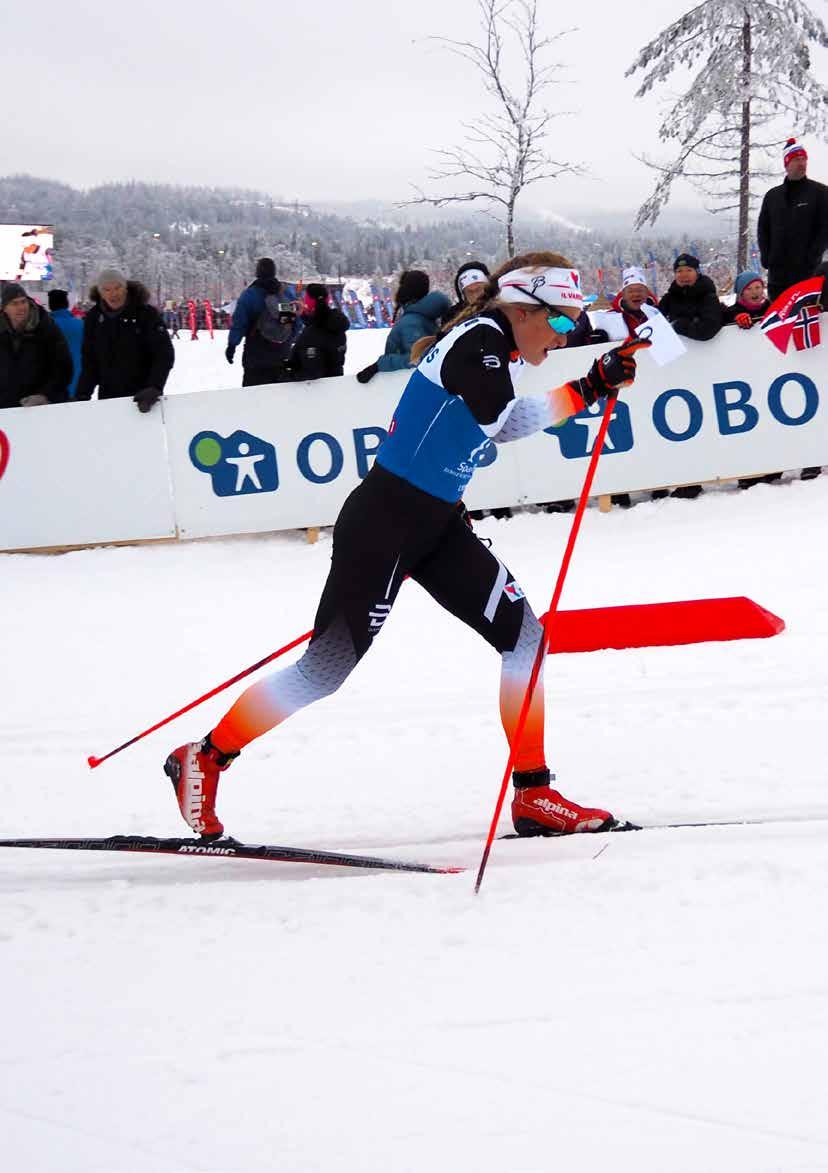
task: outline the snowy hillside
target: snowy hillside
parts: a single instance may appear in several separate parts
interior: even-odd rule
[[[552,658],[547,673],[548,748],[564,794],[643,822],[740,818],[768,820],[757,826],[635,833],[564,841],[496,842],[481,896],[472,895],[473,877],[342,873],[297,864],[1,851],[3,1007],[0,1094],[5,1168],[47,1173],[566,1173],[802,1173],[828,1169],[825,1099],[828,831],[824,754],[828,648],[826,519],[828,478],[821,479],[587,513],[563,601],[566,607],[745,594],[786,619],[787,632],[772,640]],[[3,836],[183,832],[161,764],[169,748],[208,730],[226,706],[222,696],[91,773],[84,763],[309,627],[330,554],[328,534],[314,547],[293,535],[89,551],[61,556],[3,556]],[[497,717],[498,658],[408,583],[375,648],[340,692],[251,746],[223,778],[218,805],[230,833],[249,841],[359,850],[476,868],[507,753]],[[517,574],[537,609],[546,608],[571,519],[527,514],[479,527]]]

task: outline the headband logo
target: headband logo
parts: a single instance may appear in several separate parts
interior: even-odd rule
[[[531,292],[535,292],[539,287],[545,286],[546,282],[545,275],[540,274],[534,277],[532,281]]]

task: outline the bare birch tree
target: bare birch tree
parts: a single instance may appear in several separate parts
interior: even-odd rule
[[[442,195],[427,195],[415,185],[418,195],[401,206],[426,203],[438,208],[454,203],[484,201],[504,226],[507,250],[513,256],[515,249],[514,227],[516,202],[522,191],[531,184],[577,170],[573,165],[554,160],[546,153],[545,142],[551,118],[558,116],[543,106],[543,98],[561,64],[547,60],[548,49],[571,29],[544,37],[539,27],[537,0],[477,0],[482,33],[479,43],[434,37],[476,68],[493,109],[482,114],[473,124],[462,123],[467,133],[465,145],[436,151],[439,161],[429,176],[431,181],[469,180],[472,184],[464,192]],[[513,86],[507,79],[507,54],[511,44],[520,61],[520,81]]]
[[[737,267],[747,268],[750,210],[759,193],[751,190],[751,180],[779,173],[778,159],[773,172],[768,170],[769,151],[779,148],[789,135],[818,130],[826,125],[828,91],[811,73],[810,44],[828,46],[826,27],[803,0],[703,0],[644,47],[625,75],[644,70],[644,78],[636,96],[643,97],[678,69],[700,66],[689,87],[667,111],[658,133],[662,142],[679,144],[674,161],[662,166],[642,156],[642,161],[660,174],[652,193],[638,211],[635,228],[654,223],[670,198],[673,181],[683,177],[712,199],[711,212],[738,211]]]

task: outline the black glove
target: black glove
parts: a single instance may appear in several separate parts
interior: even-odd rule
[[[357,373],[356,378],[361,384],[365,384],[378,373],[379,368],[377,361]]]
[[[225,350],[225,357],[228,363],[231,364],[233,363],[235,351],[235,346],[229,343]]]
[[[574,390],[578,392],[589,407],[600,398],[617,395],[620,388],[633,382],[636,374],[636,361],[634,356],[637,351],[651,346],[651,340],[630,337],[620,346],[609,351],[593,363],[587,375],[570,383]]]
[[[140,412],[147,413],[162,395],[162,391],[158,388],[154,387],[147,387],[138,391],[134,397],[134,401],[138,406]]]

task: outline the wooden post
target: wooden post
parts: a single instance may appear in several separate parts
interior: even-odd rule
[[[600,494],[598,499],[599,505],[599,511],[603,513],[607,513],[611,511],[612,505],[610,494]]]
[[[308,544],[315,544],[318,540],[320,531],[319,527],[308,527],[306,530],[306,536]]]

